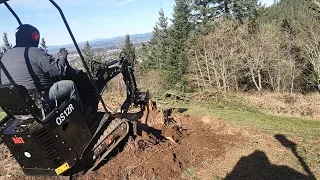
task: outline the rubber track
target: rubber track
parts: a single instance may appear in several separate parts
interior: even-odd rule
[[[122,134],[120,138],[118,139],[116,143],[113,143],[103,155],[97,159],[97,161],[94,165],[90,170],[92,170],[99,165],[102,160],[119,144],[128,133],[130,128],[129,125],[128,120],[122,119],[115,119],[109,124],[108,128],[104,131],[103,135],[101,135],[99,139],[95,145],[93,149],[94,152],[102,143],[103,143],[105,139],[107,139],[109,135],[111,135],[118,127],[124,123],[126,124],[127,128],[125,134]]]
[[[114,119],[109,125],[102,135],[101,135],[99,139],[95,145],[93,149],[96,149],[107,137],[108,136],[120,125],[124,122],[126,122],[125,120],[119,119]]]

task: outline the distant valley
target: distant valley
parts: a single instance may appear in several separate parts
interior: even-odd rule
[[[121,47],[124,44],[125,36],[117,36],[119,37],[108,38],[104,39],[102,38],[91,40],[90,39],[89,43],[93,49],[107,48],[108,49],[117,49]],[[143,34],[136,34],[130,35],[131,42],[134,44],[139,44],[144,42],[148,42],[151,38],[152,37],[152,33],[145,33]],[[73,44],[65,44],[67,45],[48,46],[49,53],[50,52],[55,52],[59,51],[60,48],[65,48],[69,51],[75,51],[75,48]],[[84,42],[78,42],[78,44],[80,47],[81,48],[85,45],[86,41],[82,41]]]

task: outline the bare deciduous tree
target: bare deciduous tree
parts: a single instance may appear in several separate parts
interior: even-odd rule
[[[249,33],[248,27],[244,25],[235,28],[232,23],[224,21],[216,25],[214,30],[207,35],[199,36],[192,38],[189,44],[190,52],[189,57],[193,74],[192,80],[196,80],[197,86],[202,89],[215,88],[222,91],[237,91],[242,86],[254,88],[258,91],[267,90],[278,92],[287,90],[292,92],[294,88],[294,82],[301,71],[297,68],[295,60],[291,54],[292,42],[286,42],[285,38],[278,27],[271,24],[267,24],[261,25],[258,32],[254,34]]]

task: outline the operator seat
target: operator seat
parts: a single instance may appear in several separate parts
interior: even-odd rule
[[[44,114],[42,110],[35,104],[35,102],[28,93],[27,89],[24,87],[19,85],[9,84],[0,84],[0,105],[3,110],[10,116],[31,116],[37,120],[38,121],[42,121],[44,118]]]
[[[13,84],[0,84],[0,104],[1,108],[5,111],[7,115],[15,117],[16,119],[23,120],[33,119],[40,123],[45,123],[49,121],[53,115],[55,115],[58,110],[63,108],[63,107],[72,100],[68,98],[67,99],[58,104],[53,103],[46,107],[42,107],[41,96],[40,92],[36,93],[33,89],[31,94],[24,86]]]

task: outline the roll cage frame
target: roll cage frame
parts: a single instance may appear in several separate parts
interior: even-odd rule
[[[94,82],[94,79],[92,74],[85,60],[83,55],[75,38],[62,10],[58,4],[53,0],[48,0],[58,11],[66,27],[76,49],[79,55],[83,65],[87,72],[87,74],[93,87],[94,87],[95,92],[105,111],[106,112],[110,113],[110,112],[106,106],[106,105],[101,95],[97,86]],[[3,4],[4,4],[11,13],[16,19],[19,25],[22,25],[22,22],[19,17],[11,7],[8,3],[9,0],[0,0],[0,5]],[[7,70],[1,60],[0,62],[0,66],[4,73],[7,77],[11,84],[17,86],[17,85],[10,74]]]

